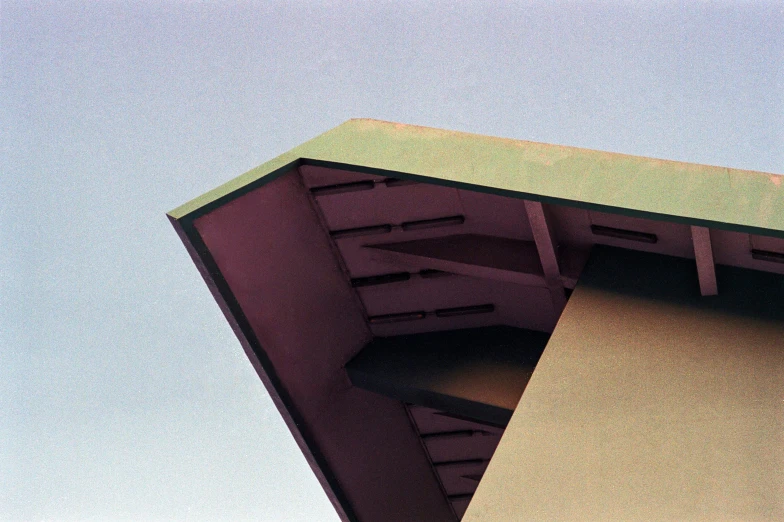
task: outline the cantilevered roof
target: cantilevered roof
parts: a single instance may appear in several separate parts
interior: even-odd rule
[[[515,195],[538,201],[571,205],[745,232],[784,236],[784,177],[775,174],[657,159],[557,145],[501,138],[367,119],[353,119],[171,211],[169,215],[178,221],[200,215],[291,169],[299,163],[356,169],[373,174],[395,173],[395,177],[408,179],[427,178],[427,182],[475,189],[502,195]]]
[[[601,267],[620,266],[658,290],[662,280],[687,301],[705,305],[747,299],[762,318],[784,288],[784,190],[777,175],[491,137],[369,120],[351,120],[172,211],[169,217],[341,519],[348,521],[393,522],[403,520],[454,521],[462,518],[476,491],[485,495],[466,515],[476,519],[495,499],[491,485],[477,488],[496,449],[507,458],[518,450],[503,441],[518,440],[521,428],[501,442],[501,435],[522,416],[517,413],[527,397],[545,397],[549,379],[571,378],[561,361],[570,359],[566,339],[580,338],[579,324],[592,324],[599,333],[613,306],[594,306],[586,297],[592,277],[616,277]],[[690,337],[698,328],[669,329],[667,321],[688,316],[698,324],[699,306],[661,315],[663,323],[612,325],[621,332],[644,331],[671,344],[652,348],[646,355],[655,362],[658,353],[677,353],[680,343],[701,345]],[[546,421],[551,405],[538,402],[537,410]],[[601,399],[613,394],[590,384],[590,375],[585,379]],[[772,379],[766,393],[779,394],[779,381]],[[528,463],[549,466],[547,454]],[[722,462],[702,459],[699,466],[723,466]],[[514,461],[488,469],[516,469]],[[743,338],[729,339],[743,352]],[[749,386],[759,381],[755,375],[746,375]],[[668,273],[660,279],[649,276],[659,270]],[[714,411],[724,415],[719,397]],[[694,389],[688,374],[684,389]]]

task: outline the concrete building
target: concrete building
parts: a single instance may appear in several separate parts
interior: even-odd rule
[[[370,120],[351,120],[171,212],[169,217],[341,518],[349,521],[560,520],[784,520],[784,176],[467,134]]]

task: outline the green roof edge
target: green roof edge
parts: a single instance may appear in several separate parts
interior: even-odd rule
[[[784,237],[784,176],[767,173],[657,159],[564,146],[501,138],[367,119],[352,119],[316,137],[171,211],[171,218],[190,220],[287,172],[303,163],[335,166],[339,168],[426,178],[429,182],[612,212],[714,227],[731,230]]]

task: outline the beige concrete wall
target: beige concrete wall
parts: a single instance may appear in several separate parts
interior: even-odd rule
[[[781,276],[719,267],[719,297],[700,298],[693,261],[598,248],[569,302],[515,412],[464,519],[470,521],[739,520],[784,520],[784,283]]]

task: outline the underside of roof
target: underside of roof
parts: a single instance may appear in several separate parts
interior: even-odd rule
[[[784,194],[775,175],[488,137],[368,120],[352,120],[169,213],[171,220],[341,517],[346,521],[454,520],[462,517],[548,343],[597,244],[612,259],[615,251],[635,251],[644,258],[627,258],[649,272],[659,259],[677,259],[693,268],[672,282],[707,300],[738,278],[717,265],[771,273],[770,285],[781,285],[784,268]]]

